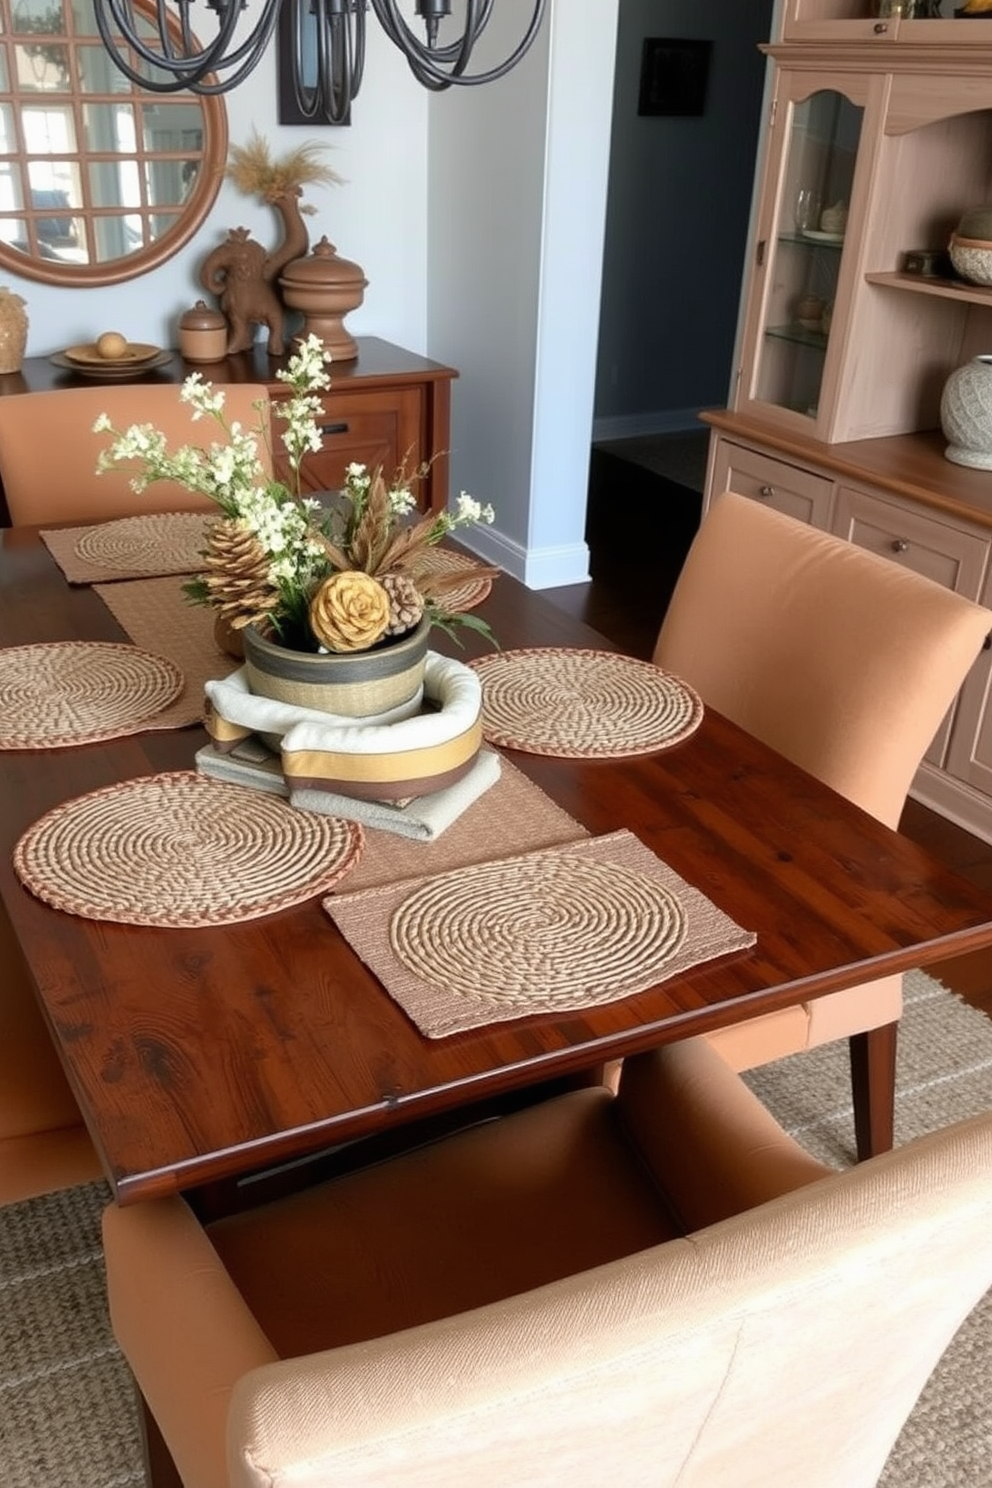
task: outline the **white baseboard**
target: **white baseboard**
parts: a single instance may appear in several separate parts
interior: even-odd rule
[[[658,411],[650,413],[594,419],[592,434],[593,442],[599,442],[654,435],[694,432],[705,432],[705,427],[698,421],[699,408]]]
[[[589,549],[585,542],[540,549],[527,549],[491,527],[474,527],[465,533],[458,532],[458,540],[487,562],[499,567],[534,590],[584,583],[589,580]]]

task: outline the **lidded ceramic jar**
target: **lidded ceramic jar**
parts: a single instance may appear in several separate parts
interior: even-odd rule
[[[202,300],[198,300],[193,308],[186,311],[179,319],[179,351],[185,361],[196,363],[221,361],[226,355],[228,328],[224,315],[218,310],[212,309]]]
[[[358,355],[357,343],[343,325],[344,315],[361,305],[368,282],[360,266],[338,256],[336,248],[324,235],[309,254],[291,262],[285,267],[279,280],[283,303],[289,308],[302,311],[305,317],[304,324],[298,335],[301,340],[312,334],[320,338],[334,361],[347,361]]]
[[[946,458],[956,464],[981,469],[992,469],[992,353],[976,357],[952,373],[945,384],[942,394],[940,410],[941,426],[948,443],[945,453]]]

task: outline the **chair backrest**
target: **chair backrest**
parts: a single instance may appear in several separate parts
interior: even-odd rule
[[[97,456],[109,445],[110,435],[93,433],[93,424],[104,411],[121,431],[132,424],[149,424],[165,433],[170,448],[224,442],[222,432],[212,419],[192,420],[190,407],[179,400],[179,385],[126,383],[57,390],[0,398],[0,475],[12,526],[69,521],[98,521],[148,512],[212,509],[212,502],[173,482],[156,482],[139,496],[129,485],[135,471],[124,465],[97,475]],[[262,384],[216,384],[225,394],[225,416],[249,431],[268,424],[269,393]],[[267,469],[270,463],[268,453],[259,441],[259,456]]]
[[[710,507],[693,542],[662,625],[654,653],[655,663],[692,684],[705,702],[889,825],[897,825],[913,775],[992,625],[992,612],[913,572],[735,493],[725,492]]]
[[[230,1416],[228,1476],[235,1488],[260,1488],[272,1463],[292,1461],[296,1488],[341,1482],[353,1488],[491,1488],[524,1481],[532,1488],[609,1484],[676,1488],[871,1488],[919,1393],[954,1333],[992,1281],[992,1116],[987,1114],[800,1189],[691,1235],[494,1305],[375,1341],[254,1369],[235,1386]]]

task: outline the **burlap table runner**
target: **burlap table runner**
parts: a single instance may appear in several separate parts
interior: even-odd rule
[[[756,939],[653,854],[630,831],[624,831],[506,858],[492,858],[431,877],[355,892],[353,875],[347,893],[326,898],[323,906],[355,950],[423,1034],[435,1038],[525,1016],[576,1011],[628,997],[712,958],[754,946]]]
[[[572,842],[588,836],[587,831],[505,758],[501,759],[500,778],[435,840],[428,842],[408,840],[386,832],[366,829],[366,849],[360,861],[349,876],[349,888],[367,889],[445,872],[504,856]]]
[[[241,664],[218,647],[213,635],[214,613],[211,608],[187,603],[177,577],[163,577],[94,585],[94,589],[135,644],[168,657],[180,668],[186,680],[185,690],[178,701],[158,715],[155,721],[155,728],[177,728],[199,723],[204,717],[205,681],[227,675]]]
[[[39,534],[69,583],[98,583],[152,576],[193,574],[202,567],[201,551],[205,544],[205,526],[215,518],[212,513],[151,513],[83,527],[44,530]]]

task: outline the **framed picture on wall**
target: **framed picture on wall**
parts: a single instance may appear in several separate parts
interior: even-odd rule
[[[644,116],[699,116],[704,114],[712,44],[711,40],[688,40],[680,38],[652,38],[643,41],[638,114]]]

